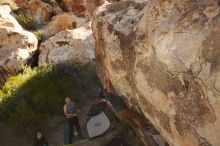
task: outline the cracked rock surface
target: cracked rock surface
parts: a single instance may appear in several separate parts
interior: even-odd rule
[[[139,112],[144,114],[168,142],[171,146],[204,146],[209,145],[216,146],[220,145],[220,56],[220,28],[220,18],[218,0],[207,1],[187,0],[178,0],[174,1],[166,0],[150,0],[148,1],[122,1],[111,4],[106,3],[98,8],[93,19],[92,27],[96,43],[95,53],[96,57],[96,63],[100,78],[101,78],[107,73],[116,93],[122,97],[129,107],[134,109]]]

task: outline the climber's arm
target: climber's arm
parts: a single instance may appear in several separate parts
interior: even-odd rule
[[[104,84],[103,88],[107,90],[107,91],[109,94],[111,90],[111,86],[110,81],[108,75],[105,75],[104,78]]]

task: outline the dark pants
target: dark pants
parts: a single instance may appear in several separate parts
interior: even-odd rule
[[[71,118],[69,118],[67,119],[69,128],[69,144],[72,144],[73,130],[74,126],[76,130],[77,130],[79,138],[82,138],[81,133],[81,131],[78,118],[76,115],[75,117]]]

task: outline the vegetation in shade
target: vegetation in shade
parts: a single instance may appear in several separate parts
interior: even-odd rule
[[[35,28],[37,24],[35,19],[32,17],[28,15],[22,14],[20,14],[16,16],[17,21],[26,29],[34,29]]]
[[[44,3],[51,4],[51,1],[49,0],[42,0]]]
[[[36,37],[38,40],[38,41],[42,41],[43,39],[43,30],[39,29],[35,31],[34,32],[34,33]]]
[[[88,79],[87,84],[89,83],[98,85],[97,77],[95,72],[89,72],[90,76],[86,77],[83,75],[89,75],[84,71],[80,70],[76,71],[75,67],[69,66],[51,66],[47,67],[39,67],[33,68],[27,67],[23,67],[23,72],[16,76],[10,78],[8,82],[5,85],[0,91],[0,126],[5,124],[5,127],[10,127],[15,135],[22,136],[31,139],[36,128],[45,126],[43,125],[48,122],[48,120],[57,115],[63,115],[63,109],[64,99],[67,95],[75,98],[75,100],[79,102],[83,96],[82,86],[84,86],[84,81],[80,78]],[[88,92],[96,90],[88,88]],[[75,71],[76,73],[82,73],[80,76],[76,75]],[[87,93],[90,94],[95,96],[95,93]],[[78,84],[82,81],[82,85]]]

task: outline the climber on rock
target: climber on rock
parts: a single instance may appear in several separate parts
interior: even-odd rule
[[[100,88],[97,93],[97,96],[101,101],[106,103],[109,108],[113,111],[120,120],[124,120],[131,124],[131,126],[138,130],[139,134],[143,137],[147,137],[149,144],[149,140],[150,140],[151,146],[155,146],[157,144],[153,141],[151,141],[149,137],[150,137],[147,132],[146,134],[147,125],[144,118],[141,117],[138,113],[134,111],[129,109],[125,104],[123,100],[119,97],[115,95],[111,92],[111,87],[109,78],[106,76],[105,75],[104,80],[103,88]]]
[[[79,112],[79,110],[77,109],[75,104],[70,97],[66,97],[65,100],[66,103],[65,104],[63,108],[64,110],[64,114],[66,117],[68,123],[69,129],[69,136],[68,134],[69,138],[68,137],[69,141],[69,144],[72,144],[73,140],[72,142],[73,133],[74,129],[74,126],[77,131],[74,132],[74,133],[78,134],[79,138],[82,139],[81,131],[79,123],[79,118],[78,120],[77,112]]]
[[[144,121],[137,113],[133,111],[128,108],[127,107],[124,102],[121,98],[113,94],[110,90],[110,82],[108,78],[106,76],[104,79],[104,83],[103,88],[99,89],[99,91],[97,93],[97,97],[104,102],[113,110],[117,117],[121,120],[130,119],[142,128],[142,129],[145,128],[145,122],[142,121]]]

